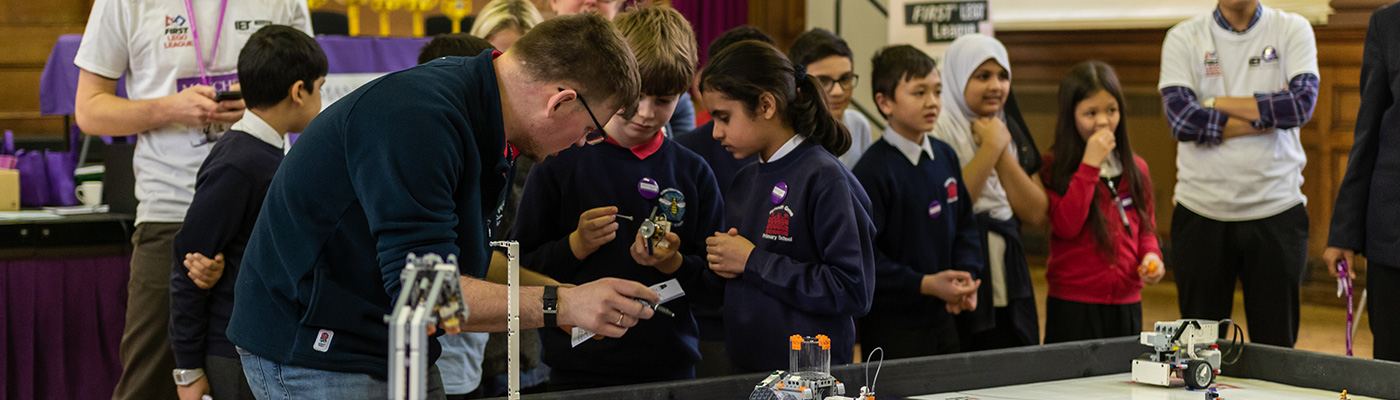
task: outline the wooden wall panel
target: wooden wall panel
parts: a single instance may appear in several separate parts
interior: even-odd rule
[[[0,44],[0,129],[15,131],[21,141],[40,136],[58,139],[65,130],[62,117],[44,117],[39,115],[38,80],[53,46],[59,35],[70,33],[81,33],[91,8],[91,0],[60,0],[38,1],[5,0],[0,2],[0,37],[6,38]]]
[[[806,22],[806,0],[749,0],[749,23],[772,36],[780,49],[788,49],[798,36],[805,31]]]

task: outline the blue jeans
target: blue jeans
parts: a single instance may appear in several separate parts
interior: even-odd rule
[[[282,364],[274,362],[250,353],[241,348],[237,348],[247,380],[255,398],[259,400],[323,399],[332,400],[374,400],[387,399],[387,382],[365,374],[327,371]],[[445,399],[441,377],[436,366],[432,366],[429,372],[429,399]]]

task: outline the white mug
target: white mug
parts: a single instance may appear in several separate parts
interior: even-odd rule
[[[96,206],[100,204],[103,190],[103,182],[97,181],[83,182],[80,186],[76,188],[75,193],[77,197],[84,206]]]

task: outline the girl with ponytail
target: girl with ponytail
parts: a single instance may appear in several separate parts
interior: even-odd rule
[[[828,336],[833,364],[852,363],[855,340],[854,318],[869,311],[874,287],[873,223],[870,217],[871,204],[863,188],[835,155],[843,154],[852,144],[847,130],[828,112],[819,84],[770,44],[748,40],[730,46],[710,60],[699,79],[703,100],[714,121],[713,136],[738,159],[758,154],[760,162],[740,169],[725,195],[725,218],[730,228],[707,239],[708,267],[725,282],[724,325],[727,351],[738,372],[770,371],[788,366],[789,336]]]

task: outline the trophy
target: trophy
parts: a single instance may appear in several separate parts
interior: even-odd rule
[[[393,0],[370,0],[369,4],[372,10],[379,14],[379,29],[381,38],[390,36],[390,12],[399,9],[402,5],[403,1]]]
[[[328,0],[307,0],[308,6],[309,9],[313,10],[321,8]]]
[[[470,15],[472,11],[472,4],[470,0],[442,0],[441,7],[442,14],[451,20],[452,29],[452,33],[461,33],[461,21],[466,17]]]
[[[348,25],[348,30],[349,36],[360,36],[360,6],[366,3],[368,0],[335,0],[339,3],[346,6],[346,13]]]
[[[425,33],[423,12],[433,9],[437,4],[438,0],[405,0],[404,8],[411,11],[413,15],[413,33],[414,37],[423,37]]]

